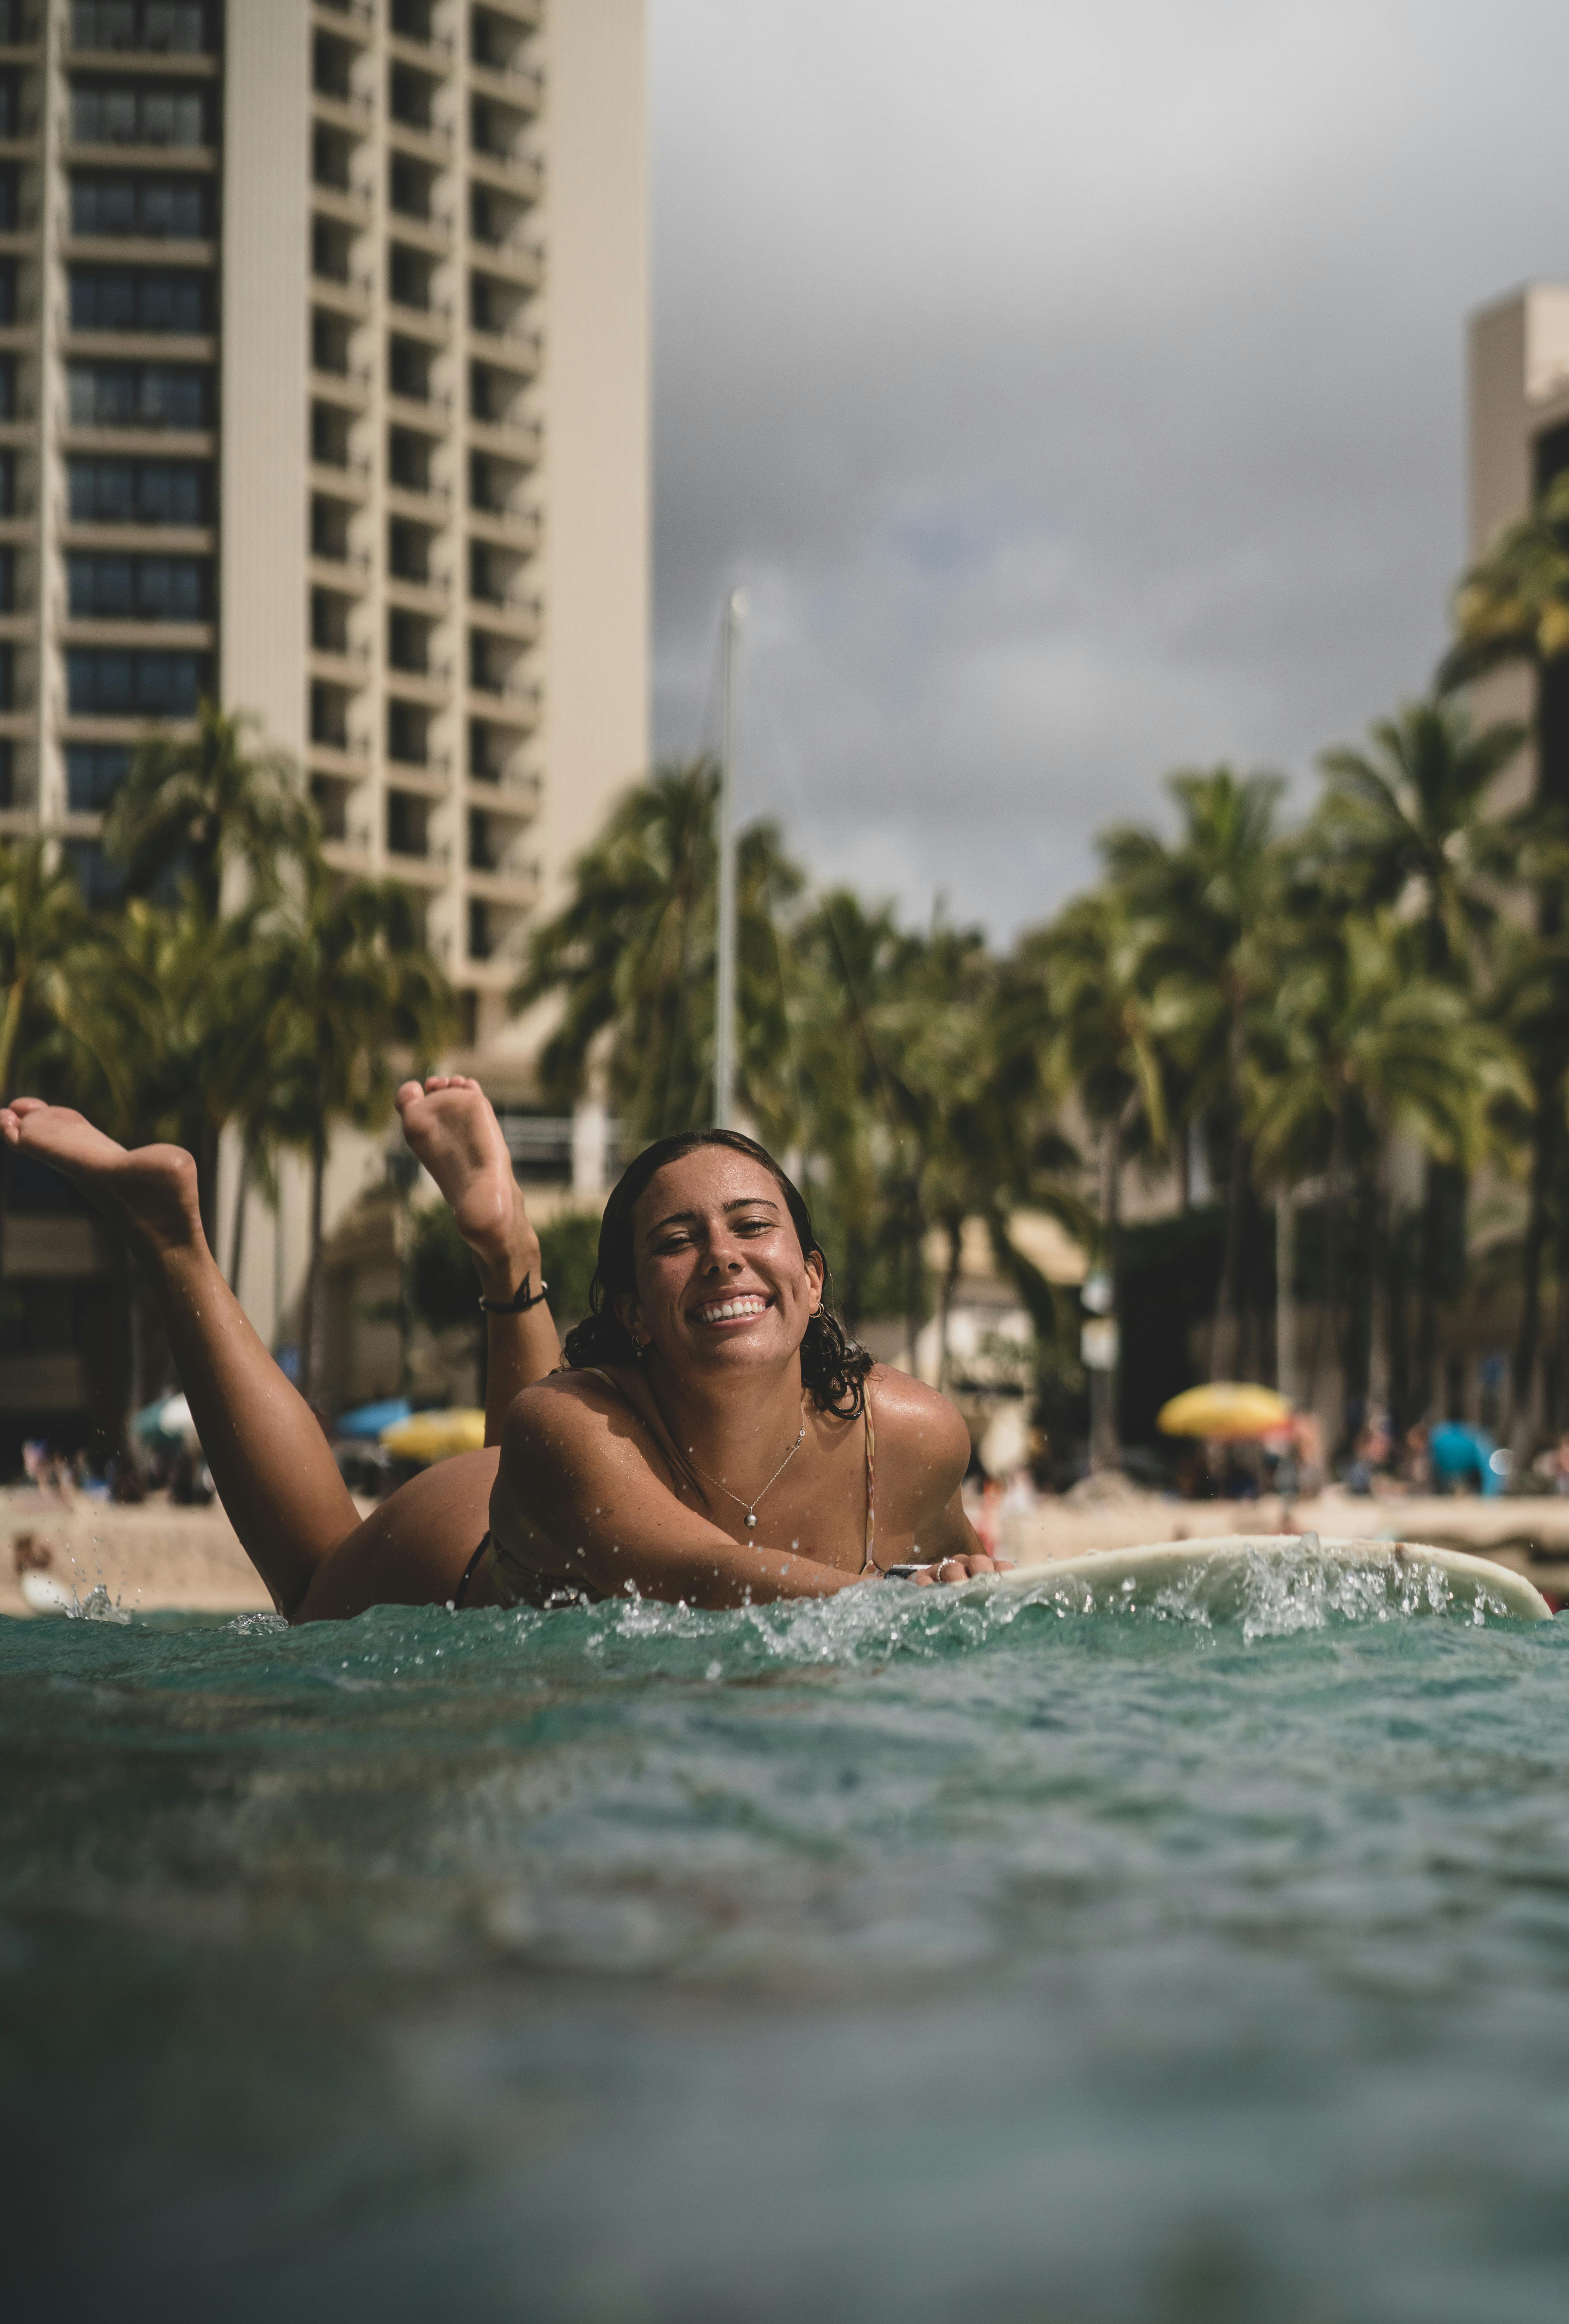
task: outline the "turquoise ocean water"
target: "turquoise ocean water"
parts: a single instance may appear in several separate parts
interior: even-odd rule
[[[270,1619],[0,1622],[0,2077],[10,2314],[249,2319],[827,2319],[1521,2324],[1569,2311],[1569,1622],[1526,1625],[1393,1605],[1380,1582],[1326,1565],[1288,1590],[1261,1573],[1223,1605],[1188,1595],[1089,1612],[1004,1597],[870,1589],[821,1606],[711,1616],[632,1603],[551,1615],[394,1611],[291,1634]]]

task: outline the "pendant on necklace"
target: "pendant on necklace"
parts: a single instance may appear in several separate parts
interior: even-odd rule
[[[748,1529],[755,1529],[757,1520],[754,1511],[748,1510],[745,1520]]]

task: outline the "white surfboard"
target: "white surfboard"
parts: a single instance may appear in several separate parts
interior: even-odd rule
[[[1082,1611],[1130,1608],[1200,1611],[1224,1618],[1306,1613],[1315,1605],[1364,1618],[1385,1618],[1393,1614],[1448,1613],[1476,1620],[1491,1616],[1533,1620],[1551,1618],[1553,1609],[1529,1580],[1494,1561],[1429,1544],[1308,1535],[1226,1536],[1096,1551],[1023,1565],[1001,1577],[983,1577],[964,1588],[1015,1594]]]

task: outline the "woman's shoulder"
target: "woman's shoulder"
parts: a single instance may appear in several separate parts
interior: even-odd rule
[[[521,1432],[572,1425],[577,1415],[586,1419],[639,1412],[638,1384],[634,1378],[619,1379],[620,1367],[571,1367],[564,1365],[519,1392],[509,1409],[508,1424],[516,1423]]]
[[[880,1445],[884,1439],[914,1449],[918,1444],[928,1458],[959,1457],[966,1466],[971,1453],[968,1427],[955,1406],[941,1392],[893,1366],[874,1364],[866,1384]]]

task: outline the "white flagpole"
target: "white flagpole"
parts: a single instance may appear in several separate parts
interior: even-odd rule
[[[738,588],[732,590],[725,610],[723,706],[723,736],[718,806],[718,854],[714,1113],[716,1127],[735,1128],[737,910],[734,805],[737,720],[736,685],[740,629],[745,608],[743,593]]]

